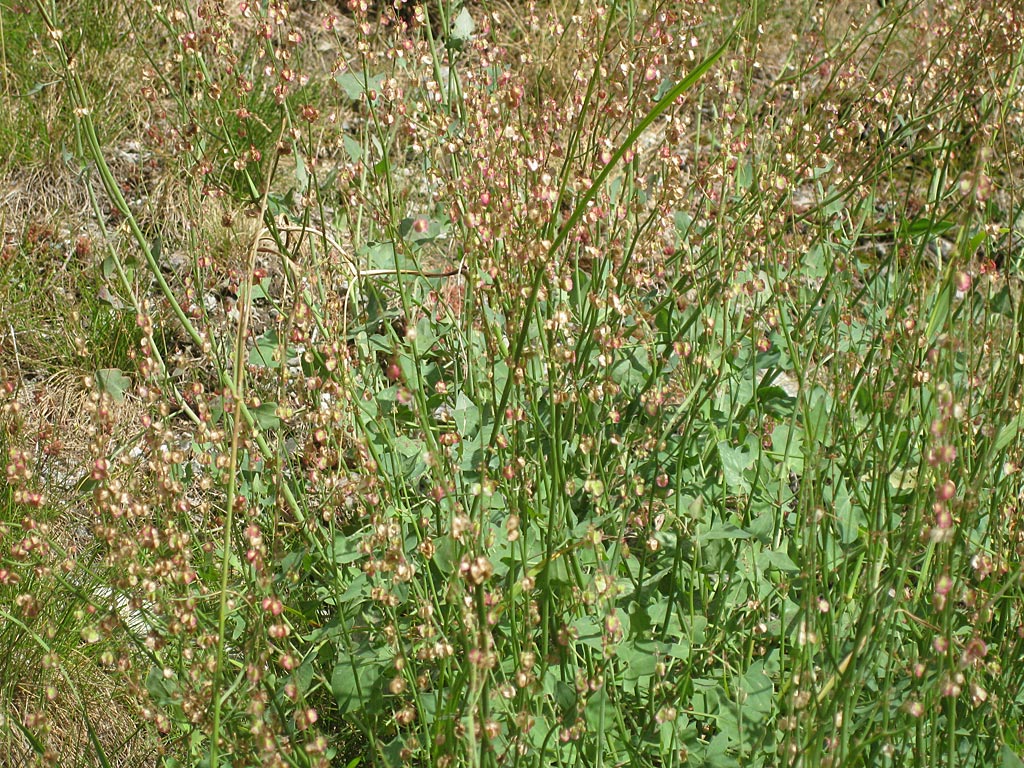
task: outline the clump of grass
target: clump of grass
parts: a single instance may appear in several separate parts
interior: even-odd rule
[[[89,378],[87,458],[74,488],[49,488],[33,425],[15,395],[25,377],[4,358],[7,497],[0,540],[0,588],[10,597],[11,671],[64,670],[87,650],[67,688],[43,688],[32,710],[18,708],[24,688],[2,687],[7,738],[44,761],[57,752],[48,712],[74,698],[94,757],[116,754],[94,731],[88,669],[104,669],[164,764],[709,765],[1011,764],[1020,756],[1021,478],[1019,248],[1019,19],[975,22],[965,7],[908,4],[870,11],[757,9],[740,17],[693,4],[624,3],[579,7],[572,17],[527,3],[508,42],[485,8],[419,3],[420,23],[360,4],[348,15],[270,5],[232,14],[217,4],[137,4],[127,11],[148,58],[138,88],[155,110],[149,133],[155,164],[188,179],[182,199],[198,214],[219,207],[224,235],[173,231],[126,199],[105,150],[106,124],[70,63],[57,18],[38,7],[63,76],[84,162],[95,168],[94,210],[121,216],[133,246],[109,238],[106,294],[138,331],[125,365]],[[79,504],[90,512],[86,534],[71,541],[58,513]],[[140,408],[130,437],[117,431],[119,399]]]

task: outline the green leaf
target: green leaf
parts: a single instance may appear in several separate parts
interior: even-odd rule
[[[720,441],[717,446],[727,486],[730,491],[744,493],[749,493],[751,489],[750,484],[743,473],[752,467],[756,455],[747,449],[746,445],[733,447],[726,441]]]
[[[347,135],[343,136],[343,141],[346,152],[351,160],[354,162],[361,162],[364,156],[362,145],[354,139]]]
[[[452,23],[448,40],[456,42],[458,49],[472,36],[477,26],[467,8],[463,7]]]
[[[587,701],[584,711],[586,720],[592,728],[599,728],[603,724],[607,724],[615,718],[615,706],[608,694],[607,687],[603,687],[591,695]]]
[[[251,286],[250,297],[253,300],[271,300],[272,298],[269,292],[271,282],[271,278],[267,277],[260,280]]]
[[[480,409],[461,391],[457,397],[455,407],[452,414],[456,427],[463,439],[471,439],[477,432],[480,422]]]
[[[1018,436],[1024,428],[1024,412],[1016,416],[1010,423],[1001,429],[997,435],[993,448],[996,453],[1004,451]]]
[[[745,160],[738,164],[736,170],[736,183],[738,190],[743,191],[748,190],[751,186],[753,182],[753,171],[751,161]]]
[[[433,348],[438,340],[438,332],[439,326],[431,321],[429,317],[423,317],[416,323],[416,340],[417,348],[421,353],[425,353]]]
[[[366,599],[370,591],[370,585],[367,576],[363,573],[359,573],[348,586],[345,592],[338,598],[338,602],[342,604],[346,604]]]
[[[110,281],[118,277],[117,262],[113,256],[106,256],[102,262],[101,269],[104,280]],[[122,264],[124,271],[129,282],[134,282],[135,269],[132,263],[123,261]]]
[[[177,703],[178,688],[176,679],[172,677],[165,677],[162,669],[154,664],[150,669],[145,682],[146,689],[153,701],[163,708],[167,708]]]
[[[399,223],[399,233],[404,240],[418,247],[436,240],[445,238],[448,234],[449,228],[449,222],[447,218],[429,218],[424,217],[412,217],[404,219]]]
[[[633,682],[653,677],[659,656],[664,656],[663,644],[648,640],[641,640],[630,643],[621,643],[615,649],[615,655],[626,665],[622,675],[623,680]]]
[[[557,667],[549,667],[543,679],[543,686],[544,694],[552,699],[558,708],[564,711],[568,711],[575,707],[577,699],[577,693],[574,687],[569,685],[559,678]]]
[[[596,649],[601,649],[603,646],[603,626],[600,620],[595,616],[584,615],[577,619],[572,625],[577,637],[578,641]]]
[[[920,217],[911,221],[902,223],[899,232],[903,237],[916,238],[916,237],[941,235],[957,226],[956,222],[947,220],[934,220],[928,217]]]
[[[918,482],[918,468],[915,466],[904,468],[897,467],[891,471],[888,478],[888,482],[894,493],[909,497],[917,490]]]
[[[774,689],[772,681],[769,676],[764,673],[762,661],[754,661],[740,680],[739,695],[736,696],[740,712],[745,719],[761,722],[772,712],[774,697]]]
[[[292,681],[294,682],[300,694],[304,694],[308,691],[314,675],[313,661],[313,657],[309,656],[291,676]]]
[[[280,368],[281,361],[276,357],[280,341],[276,331],[270,330],[257,338],[248,356],[248,362],[250,366],[272,369]]]
[[[300,150],[299,152],[297,147],[293,154],[295,158],[295,167],[294,174],[299,191],[304,194],[308,193],[310,185],[310,177]]]
[[[284,196],[274,193],[270,193],[267,198],[267,209],[274,217],[287,216],[291,215],[294,205],[294,190],[290,189]]]
[[[368,653],[364,652],[338,663],[333,670],[331,678],[331,687],[341,714],[351,713],[360,710],[369,703],[374,686],[381,676],[382,668],[378,660]]]
[[[372,269],[391,269],[416,270],[416,265],[407,257],[397,253],[393,243],[389,241],[369,243],[359,252],[365,256],[368,267]]]
[[[1016,319],[1016,313],[1014,307],[1014,297],[1008,286],[1004,284],[997,292],[989,296],[988,307],[991,311],[1012,319]]]
[[[687,211],[673,211],[673,222],[678,235],[681,240],[688,236],[694,220],[692,216]]]
[[[849,544],[857,540],[860,535],[861,528],[867,526],[867,519],[861,508],[853,503],[852,495],[845,483],[840,483],[839,487],[834,492],[831,500],[833,507],[833,513],[838,524],[842,544]]]
[[[819,443],[824,442],[829,433],[831,422],[831,415],[833,404],[833,399],[822,387],[815,385],[812,389],[808,399],[810,406],[804,427],[807,438],[813,443]]]
[[[772,447],[769,453],[771,458],[782,463],[784,469],[801,474],[804,468],[804,461],[802,445],[803,439],[803,432],[798,428],[783,423],[776,426],[772,433]]]
[[[987,231],[983,229],[974,234],[968,242],[966,253],[972,255],[976,253],[989,236]]]
[[[929,346],[934,344],[940,333],[944,329],[950,314],[954,292],[951,279],[945,279],[932,303],[932,307],[927,326],[926,336]]]
[[[999,763],[1002,768],[1024,768],[1024,762],[1019,755],[1014,752],[1008,745],[1004,744],[1000,749],[999,758]]]
[[[828,243],[818,243],[811,247],[804,256],[802,260],[802,274],[805,279],[810,280],[818,280],[823,279],[828,276],[832,258],[831,247]]]
[[[46,748],[34,733],[27,728],[19,719],[14,718],[13,721],[18,728],[30,743],[37,754],[42,755],[47,752]]]
[[[699,533],[697,537],[698,542],[702,544],[710,541],[721,540],[747,539],[752,537],[749,532],[730,523],[718,523],[705,532]]]
[[[758,554],[757,559],[757,564],[759,568],[764,569],[774,568],[785,573],[794,573],[799,571],[799,568],[784,550],[767,550]]]
[[[636,390],[644,385],[651,372],[650,358],[646,349],[639,348],[621,350],[622,356],[614,363],[609,372],[611,379],[622,388],[628,391]]]
[[[424,442],[421,440],[402,435],[394,439],[393,443],[394,449],[397,453],[406,458],[416,458],[426,454],[426,448]]]
[[[345,72],[337,74],[335,78],[347,96],[354,101],[360,100],[362,96],[370,91],[378,91],[386,78],[383,73],[368,77],[362,73]]]
[[[354,536],[339,535],[335,537],[333,549],[332,548],[334,562],[340,565],[348,564],[356,561],[363,557],[359,550],[359,542]]]
[[[97,385],[101,392],[107,393],[116,403],[120,403],[124,401],[124,392],[131,387],[131,380],[123,374],[121,370],[116,368],[108,368],[96,371],[96,379]]]
[[[264,403],[256,408],[249,410],[255,422],[262,430],[268,430],[275,429],[280,426],[280,419],[277,414],[277,403]]]

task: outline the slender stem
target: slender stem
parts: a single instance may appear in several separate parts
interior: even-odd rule
[[[608,162],[576,204],[572,212],[547,250],[545,261],[549,261],[557,252],[587,209],[588,204],[594,199],[615,167],[648,127],[671,107],[679,97],[693,87],[711,68],[730,46],[736,34],[735,28],[722,44],[661,98],[612,154]],[[524,319],[520,326],[512,352],[510,371],[514,372],[521,362],[531,324],[535,319],[533,310],[545,273],[544,264],[537,268],[523,314]],[[503,389],[497,413],[504,413],[511,395],[515,379],[515,375],[510,375]],[[493,451],[499,434],[499,430],[493,430],[487,450]]]
[[[222,539],[222,557],[220,573],[216,662],[212,692],[213,710],[210,740],[210,767],[218,768],[218,743],[223,700],[220,694],[220,688],[223,677],[225,642],[227,617],[230,612],[228,596],[228,584],[230,575],[234,514],[238,499],[237,481],[242,431],[242,414],[246,380],[248,327],[251,310],[252,278],[260,237],[257,232],[250,246],[245,270],[242,276],[238,304],[239,318],[235,341],[233,371],[232,375],[234,398],[226,504],[225,521]],[[269,180],[273,178],[277,156],[275,152],[271,161],[271,169],[266,176],[267,185],[261,200],[260,221],[266,213],[269,190]]]
[[[43,6],[41,0],[35,0],[36,7],[40,12],[61,59],[72,100],[75,115],[85,136],[90,156],[96,165],[105,191],[118,211],[124,218],[158,288],[161,296],[169,305],[187,335],[201,349],[206,347],[205,339],[184,311],[167,282],[137,219],[127,203],[105,159],[91,115],[91,108],[83,86],[62,42],[62,36],[53,19]],[[229,392],[239,407],[240,416],[250,431],[263,458],[271,461],[275,454],[262,430],[236,390],[234,380],[226,371],[221,371],[220,382]],[[310,534],[305,513],[288,484],[282,484],[280,491],[289,509],[295,516],[307,541],[326,560],[327,554],[322,543]],[[188,405],[181,401],[183,409]]]

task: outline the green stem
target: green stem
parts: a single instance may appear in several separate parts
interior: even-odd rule
[[[667,92],[635,127],[615,151],[606,165],[579,200],[546,252],[546,262],[550,260],[566,240],[573,228],[585,213],[588,205],[596,196],[613,170],[648,127],[671,107],[677,99],[694,86],[711,68],[726,51],[736,35],[735,27],[719,48],[701,62],[684,78]],[[515,380],[514,372],[521,362],[527,339],[530,323],[535,319],[533,311],[545,273],[544,265],[540,265],[537,269],[523,312],[524,319],[520,326],[512,352],[509,377],[505,384],[496,414],[503,414],[508,404]],[[487,453],[492,453],[500,432],[495,428],[490,438]]]
[[[211,696],[213,703],[212,732],[210,738],[210,768],[218,768],[218,744],[223,697],[219,694],[223,676],[226,624],[228,613],[228,585],[230,573],[234,515],[238,495],[237,482],[240,449],[243,400],[245,390],[248,326],[251,309],[251,285],[255,259],[259,240],[257,235],[251,244],[245,270],[242,276],[240,289],[238,330],[235,337],[234,362],[232,378],[234,398],[226,506],[218,604],[218,629],[216,651],[216,665]],[[265,216],[269,192],[269,179],[273,178],[277,155],[275,154],[267,177],[268,183],[261,200],[260,221]]]
[[[163,276],[161,269],[135,216],[126,202],[103,154],[91,115],[91,108],[82,83],[71,63],[61,38],[61,33],[40,0],[34,0],[59,54],[71,95],[75,115],[85,135],[89,153],[96,165],[105,191],[120,214],[124,217],[133,237],[144,256],[149,270],[159,289],[162,298],[166,300],[187,335],[201,350],[205,345],[205,340],[186,314]],[[220,384],[228,389],[236,402],[241,404],[239,412],[265,460],[274,461],[275,453],[249,409],[241,400],[231,377],[222,370]],[[327,555],[321,542],[310,534],[305,513],[287,484],[282,484],[280,490],[289,509],[295,516],[308,543],[326,559]],[[188,405],[182,402],[183,409]]]

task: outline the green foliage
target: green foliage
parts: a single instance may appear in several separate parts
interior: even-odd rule
[[[121,192],[65,44],[52,48],[86,155],[141,254],[132,262],[113,249],[95,279],[109,358],[89,360],[96,387],[84,475],[65,506],[86,505],[94,524],[71,546],[47,503],[13,384],[3,391],[5,485],[0,564],[11,646],[25,651],[59,639],[45,668],[80,653],[116,677],[168,764],[528,766],[1017,765],[1022,755],[1020,485],[1022,463],[1020,285],[1009,269],[1020,133],[1010,106],[972,96],[992,84],[1010,101],[1021,61],[998,32],[963,39],[985,68],[943,65],[963,49],[915,53],[969,17],[969,8],[944,7],[939,27],[905,6],[837,31],[833,10],[813,8],[805,20],[760,3],[735,23],[629,2],[551,20],[553,55],[536,61],[498,45],[500,30],[470,5],[438,3],[447,31],[388,15],[295,25],[273,4],[234,18],[218,5],[133,6],[131,19],[152,18],[149,78],[180,149],[172,163],[198,198],[227,198],[259,219],[214,278],[205,252],[168,278],[170,244],[148,237]],[[45,717],[16,718],[6,737],[41,755],[53,741]],[[90,753],[102,764],[117,764],[88,700],[81,696]],[[6,287],[15,304],[28,301],[28,261],[19,250]],[[114,412],[137,398],[139,434],[114,440]],[[3,662],[31,670],[30,653]]]

